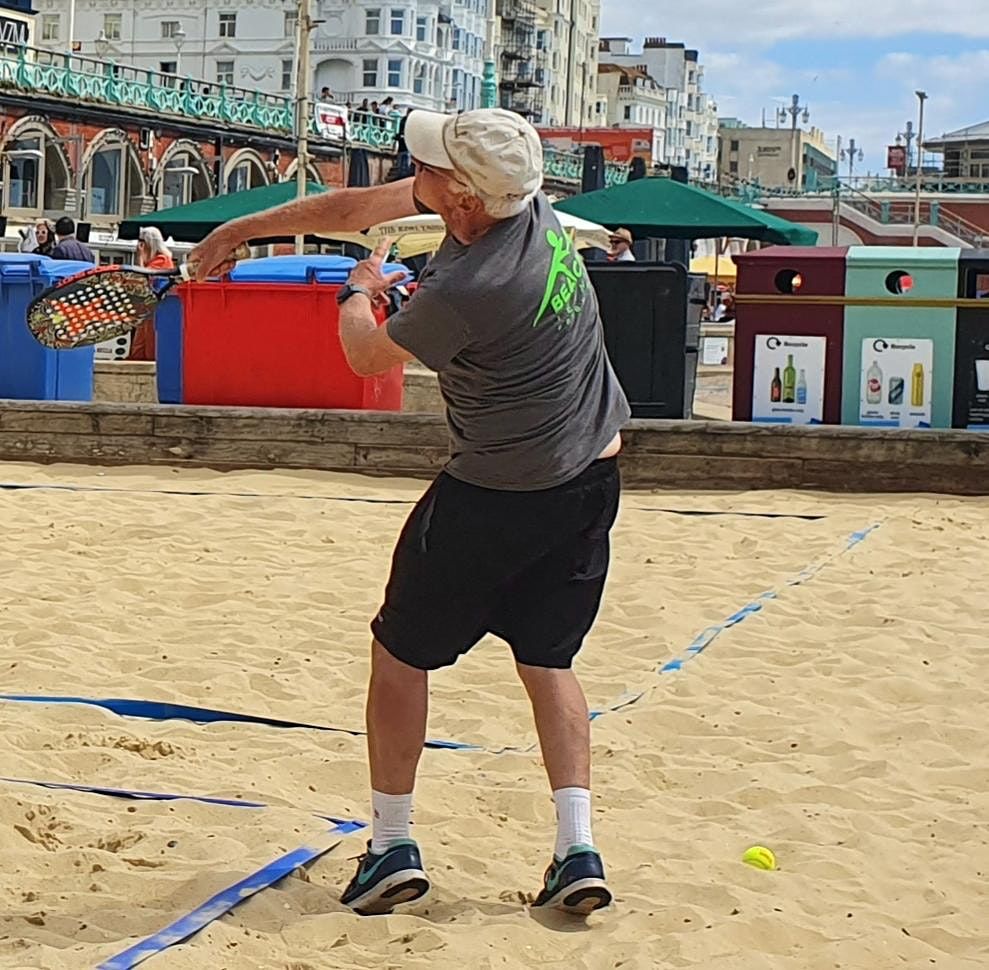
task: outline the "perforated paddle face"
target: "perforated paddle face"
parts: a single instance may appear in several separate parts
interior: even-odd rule
[[[154,277],[136,271],[102,266],[68,278],[33,301],[28,307],[27,324],[34,337],[43,345],[55,349],[69,349],[99,343],[133,331],[143,323],[153,319],[163,288],[154,286]]]

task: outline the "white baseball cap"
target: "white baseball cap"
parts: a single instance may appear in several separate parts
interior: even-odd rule
[[[538,133],[523,117],[510,111],[495,108],[474,110],[455,115],[447,115],[424,110],[413,110],[406,121],[404,137],[411,156],[426,165],[459,173],[476,190],[491,198],[526,201],[535,196],[543,183],[543,152]]]

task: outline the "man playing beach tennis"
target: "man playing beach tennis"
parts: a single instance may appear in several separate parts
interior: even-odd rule
[[[582,263],[542,192],[542,149],[536,131],[519,116],[496,108],[449,116],[416,110],[408,118],[404,135],[415,166],[415,178],[367,189],[350,189],[302,200],[222,226],[191,254],[201,278],[228,265],[230,252],[244,240],[312,232],[353,231],[420,211],[440,214],[449,231],[406,306],[378,328],[371,307],[397,279],[381,274],[387,241],[355,269],[341,294],[340,335],[347,358],[357,374],[372,375],[414,358],[438,373],[451,437],[451,459],[413,509],[398,539],[383,603],[374,621],[367,723],[373,815],[372,840],[341,900],[360,913],[379,914],[424,895],[430,885],[410,829],[415,774],[425,740],[429,671],[453,664],[489,631],[508,642],[532,707],[558,819],[554,854],[535,904],[586,914],[611,902],[602,863],[591,836],[589,709],[571,665],[597,614],[609,564],[609,534],[618,510],[620,430],[631,413],[606,355],[597,302]]]

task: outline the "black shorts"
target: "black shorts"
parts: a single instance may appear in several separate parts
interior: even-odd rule
[[[610,560],[609,533],[619,509],[620,477],[617,458],[596,461],[577,477],[559,487],[533,492],[499,491],[466,484],[442,472],[418,502],[406,522],[395,549],[383,607],[370,625],[376,640],[400,661],[427,671],[452,664],[489,631],[508,642],[518,663],[545,668],[569,668],[598,612]]]

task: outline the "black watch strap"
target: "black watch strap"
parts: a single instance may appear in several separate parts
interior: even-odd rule
[[[361,286],[348,283],[341,288],[336,297],[338,304],[342,305],[346,301],[355,294],[363,294],[372,300],[372,295],[371,291]]]

